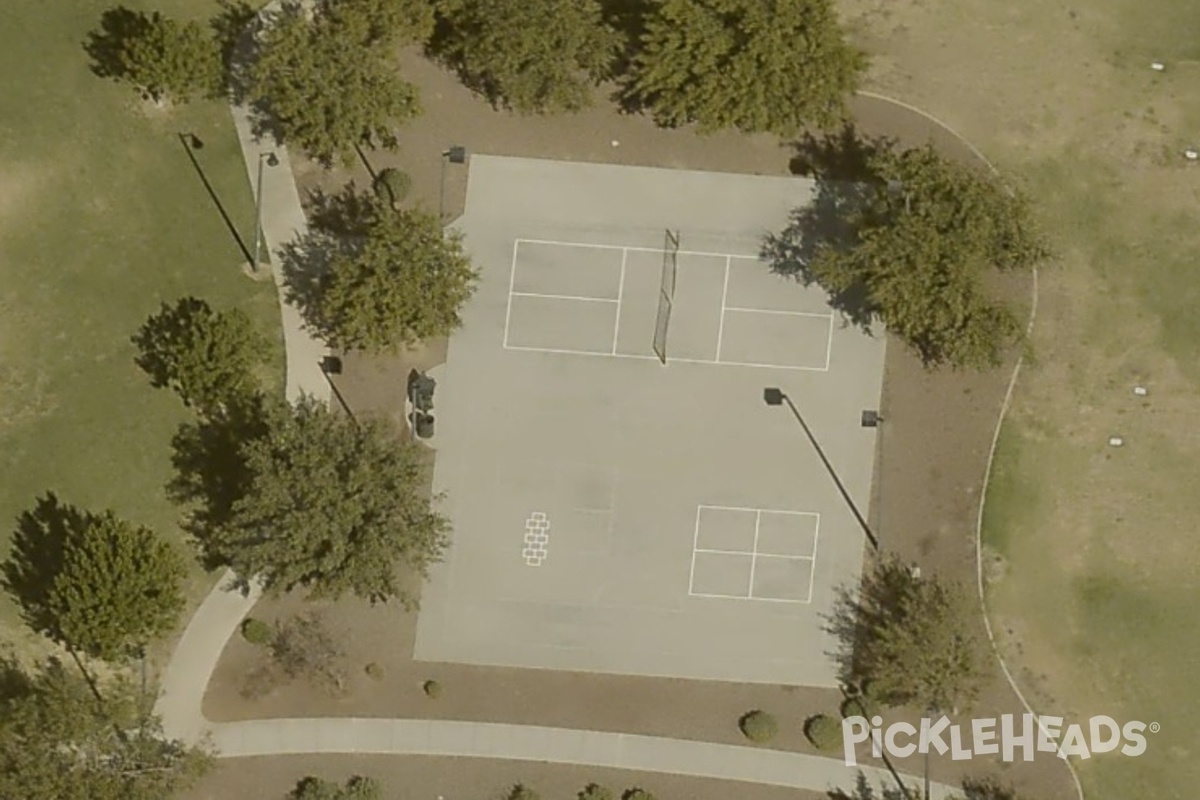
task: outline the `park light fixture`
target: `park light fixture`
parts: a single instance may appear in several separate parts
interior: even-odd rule
[[[441,171],[439,193],[439,221],[444,220],[445,210],[445,195],[446,167],[447,163],[460,165],[465,163],[467,154],[465,147],[458,145],[453,145],[441,153]]]
[[[786,404],[804,431],[809,441],[865,535],[870,545],[875,551],[879,551],[879,543],[874,533],[850,496],[836,471],[826,456],[804,418],[790,397],[778,387],[766,387],[763,393],[763,398],[766,405],[774,407]],[[863,423],[866,427],[867,412],[863,413]],[[876,425],[880,419],[875,412],[869,412],[875,414]]]
[[[254,257],[251,265],[252,271],[256,272],[260,261],[262,237],[262,192],[264,164],[273,167],[278,166],[279,160],[275,152],[271,151],[258,154],[258,164],[256,192],[255,240]]]

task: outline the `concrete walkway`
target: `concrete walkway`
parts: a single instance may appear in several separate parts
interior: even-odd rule
[[[306,234],[308,227],[290,165],[287,149],[268,140],[261,142],[255,139],[247,107],[233,106],[231,110],[249,175],[252,191],[256,193],[260,157],[273,152],[279,161],[275,167],[264,164],[261,199],[263,243],[271,261],[271,270],[278,289],[286,358],[286,397],[293,402],[303,393],[329,402],[331,395],[330,386],[320,367],[321,361],[329,353],[328,348],[305,329],[298,309],[287,302],[278,256],[282,248]]]

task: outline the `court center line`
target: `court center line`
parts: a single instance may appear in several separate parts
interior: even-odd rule
[[[829,318],[829,328],[828,332],[826,357],[825,370],[828,371],[831,361],[831,357],[834,319],[832,313]]]
[[[513,246],[512,261],[510,271],[510,283],[508,289],[508,294],[505,321],[503,339],[503,347],[508,348],[509,330],[512,307],[513,290],[515,285],[515,274],[517,263],[520,239],[515,239]]]
[[[726,255],[722,294],[721,301],[721,313],[719,321],[716,354],[715,358],[718,363],[721,359],[721,353],[723,342],[723,334],[725,319],[725,313],[727,309],[726,303],[728,291],[731,258]]]
[[[690,596],[693,593],[694,585],[694,578],[700,521],[703,506],[698,506],[697,508],[693,542],[693,550],[691,556],[691,563],[689,575],[689,583],[688,590]]]
[[[810,567],[810,578],[809,585],[808,602],[811,602],[813,593],[815,578],[815,568],[817,552],[817,545],[819,537],[820,517],[818,513],[816,524],[814,530],[814,536],[812,556]]]
[[[778,509],[755,507],[740,507],[720,505],[701,504],[699,508],[705,508],[709,509],[751,512],[763,512],[777,514],[783,514],[807,516],[813,516],[819,519],[820,515],[818,512],[789,510],[785,509]]]
[[[552,294],[529,292],[515,292],[510,292],[510,296],[515,297],[527,297],[558,300],[609,303],[618,303],[619,299],[596,297]]]
[[[750,595],[733,595],[689,592],[689,596],[722,599],[743,600],[761,602],[796,604],[809,604],[810,601],[795,599],[762,597]]]
[[[735,307],[725,306],[723,310],[731,312],[750,313],[770,315],[791,316],[812,317],[832,320],[834,315],[830,313],[805,312],[777,310],[747,307]]]
[[[649,247],[629,246],[550,240],[521,238],[517,241],[533,244],[552,246],[603,249],[622,249],[635,252],[662,253],[662,247]],[[701,251],[679,250],[676,254],[683,255],[700,256],[718,258],[736,258],[744,260],[761,261],[758,256]]]
[[[623,296],[623,291],[626,273],[628,250],[623,248],[622,253],[617,302],[617,311],[615,317],[611,354],[615,356],[617,352]]]
[[[695,548],[694,553],[703,553],[727,555],[748,556],[752,556],[756,554],[752,551],[738,550],[727,550],[717,549]],[[757,555],[768,558],[776,558],[781,559],[810,561],[814,560],[812,556],[804,556],[781,554],[766,552],[758,552]]]
[[[748,595],[753,597],[754,578],[758,554],[757,548],[760,530],[760,525],[762,512],[761,509],[755,512],[755,530],[752,548],[753,548],[749,576]]]
[[[816,367],[787,365],[706,359],[682,358],[671,358],[672,363],[678,363],[753,368],[771,370],[815,372],[827,372],[829,367]],[[607,351],[593,351],[514,345],[506,345],[505,349],[509,350],[555,354],[655,361],[659,361],[658,356],[627,353],[611,353]]]

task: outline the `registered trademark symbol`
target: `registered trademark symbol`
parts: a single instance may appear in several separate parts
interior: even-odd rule
[[[1150,733],[1157,733],[1161,730],[1161,725],[1157,722],[1153,722],[1148,725]]]

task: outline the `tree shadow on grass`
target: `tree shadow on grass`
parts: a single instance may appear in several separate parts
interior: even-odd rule
[[[34,509],[22,512],[18,517],[9,556],[3,567],[2,579],[4,587],[17,602],[26,623],[35,630],[46,630],[53,623],[46,612],[50,592],[56,579],[63,567],[64,553],[70,541],[81,534],[91,520],[91,515],[71,505],[61,502],[55,493],[48,492],[37,499]]]
[[[173,502],[190,507],[192,511],[184,521],[183,528],[202,544],[207,531],[227,521],[236,502],[243,496],[251,476],[243,454],[242,445],[267,433],[265,404],[271,401],[263,394],[253,394],[230,404],[222,414],[181,425],[172,440],[172,464],[176,473],[167,486],[168,495]],[[201,548],[201,562],[206,569],[212,570],[226,565]]]

